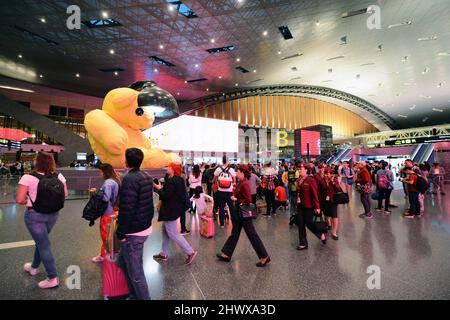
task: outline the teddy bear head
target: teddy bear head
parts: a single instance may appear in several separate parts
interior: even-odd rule
[[[118,88],[112,90],[105,96],[102,107],[102,110],[119,123],[127,126],[133,129],[138,130],[149,129],[152,125],[155,119],[154,114],[143,108],[139,108],[138,103],[138,91],[128,88]]]

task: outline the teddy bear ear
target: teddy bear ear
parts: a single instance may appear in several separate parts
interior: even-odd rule
[[[135,102],[137,105],[137,97],[139,93],[138,91],[128,88],[118,88],[110,91],[105,97],[103,104],[104,109],[109,107],[113,107],[115,109],[123,109],[128,107]]]

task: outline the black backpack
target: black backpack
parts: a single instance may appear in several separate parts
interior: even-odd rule
[[[415,187],[421,194],[425,194],[429,187],[429,185],[427,181],[423,176],[419,175],[417,175],[417,179]]]
[[[105,194],[103,190],[99,189],[94,192],[90,197],[88,202],[84,208],[82,218],[86,219],[86,220],[90,221],[89,226],[93,226],[95,223],[95,221],[103,215],[108,206],[109,202],[103,200]]]
[[[33,208],[36,212],[46,214],[56,213],[64,207],[65,196],[64,185],[58,178],[58,173],[54,173],[50,175],[43,175],[36,173],[31,173],[31,175],[39,179],[36,198],[34,202],[30,199]]]

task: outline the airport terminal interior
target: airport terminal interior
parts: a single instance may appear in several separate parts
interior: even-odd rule
[[[0,2],[0,300],[87,300],[120,299],[191,300],[450,300],[450,19],[449,0],[230,0],[74,1],[28,0]]]

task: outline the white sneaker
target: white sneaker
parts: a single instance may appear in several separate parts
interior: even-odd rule
[[[32,268],[32,264],[30,263],[25,263],[23,268],[25,272],[28,272],[31,276],[35,276],[40,273],[39,269]]]
[[[102,263],[104,260],[105,259],[101,256],[97,256],[93,258],[92,259],[91,261],[95,263]]]
[[[53,288],[59,286],[59,280],[57,277],[52,279],[51,280],[47,278],[47,279],[42,281],[38,283],[39,288],[44,289],[48,289]]]

